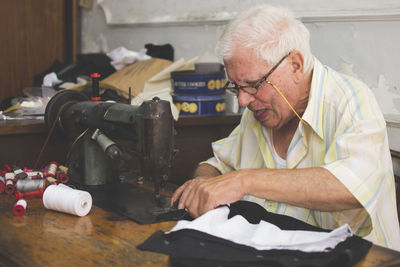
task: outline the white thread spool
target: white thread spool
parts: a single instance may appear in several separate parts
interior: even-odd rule
[[[57,184],[58,182],[58,180],[52,177],[46,177],[46,179],[49,185],[50,184]]]
[[[60,165],[59,167],[59,171],[60,170],[65,173],[67,173],[68,169],[66,166]]]
[[[7,173],[5,175],[5,179],[8,180],[14,180],[15,176],[16,175],[12,172]]]
[[[27,205],[27,204],[26,200],[22,199],[19,199],[14,206],[14,207],[13,211],[16,216],[22,216],[25,212]]]
[[[28,174],[28,179],[32,179],[33,176],[34,178],[35,179],[42,179],[43,177],[43,173],[39,171],[33,171],[31,172],[26,172],[27,176]]]
[[[16,184],[16,189],[21,192],[29,192],[37,190],[39,188],[43,188],[44,186],[44,180],[37,180],[28,179],[24,180],[18,180]]]
[[[78,216],[84,216],[88,214],[91,208],[92,204],[92,197],[88,192],[80,190],[73,189],[63,184],[57,185],[51,185],[47,187],[45,191],[43,196],[43,200],[44,206],[48,209],[59,211],[67,213]]]
[[[16,178],[19,179],[23,179],[27,178],[27,175],[22,169],[18,168],[20,169],[15,169],[14,172]]]
[[[58,167],[58,164],[55,162],[51,162],[49,165],[48,169],[48,173],[47,176],[55,177],[56,172]]]

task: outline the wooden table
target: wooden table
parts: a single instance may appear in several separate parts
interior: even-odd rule
[[[174,226],[176,222],[168,222],[149,225],[139,225],[129,220],[113,221],[118,215],[104,211],[94,205],[88,215],[84,217],[79,217],[45,209],[40,199],[28,199],[28,206],[24,216],[14,216],[12,210],[15,201],[12,196],[0,195],[0,266],[114,266],[168,266],[168,256],[161,254],[141,251],[135,248],[157,230],[167,231]]]
[[[159,230],[166,231],[174,226],[176,222],[167,222],[148,225],[139,225],[129,220],[118,221],[118,215],[105,211],[100,208],[93,206],[89,214],[84,218],[45,209],[40,199],[28,199],[28,206],[24,216],[14,216],[12,210],[15,201],[13,197],[2,194],[0,198],[0,266],[136,266],[168,266],[168,256],[156,253],[141,251],[135,248],[153,233]],[[368,267],[377,266],[381,267],[400,266],[400,252],[395,251],[374,245],[365,257],[355,267]]]

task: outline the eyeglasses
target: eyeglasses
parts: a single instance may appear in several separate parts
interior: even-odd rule
[[[228,80],[224,87],[224,90],[228,89],[237,94],[238,95],[239,94],[239,90],[242,90],[247,93],[251,95],[256,95],[259,89],[259,88],[263,82],[266,82],[272,86],[284,100],[292,110],[294,113],[304,125],[308,125],[295,110],[288,100],[287,99],[279,89],[279,88],[269,81],[268,78],[277,67],[289,56],[291,52],[290,52],[282,58],[277,64],[273,66],[269,72],[264,76],[253,86],[240,86],[236,84],[231,82]]]
[[[289,53],[283,57],[277,64],[272,67],[270,71],[252,86],[241,86],[228,80],[223,89],[225,90],[228,89],[234,93],[238,95],[239,94],[239,90],[242,90],[247,93],[251,95],[255,95],[258,91],[263,82],[267,81],[268,83],[268,77],[272,74],[274,70],[278,68],[281,63],[291,54]]]

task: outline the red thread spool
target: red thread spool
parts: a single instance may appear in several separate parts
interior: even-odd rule
[[[43,179],[43,173],[38,171],[34,171],[30,172],[26,172],[28,176],[29,179],[34,179],[32,180],[39,179]]]
[[[58,163],[54,162],[50,162],[49,167],[47,172],[47,176],[54,177],[55,177],[56,172],[58,167]]]
[[[15,216],[20,216],[24,215],[27,205],[27,204],[26,200],[22,199],[19,199],[14,206],[13,211]]]
[[[60,174],[58,178],[59,182],[64,184],[68,183],[70,178],[69,177],[67,173],[62,173],[64,174]]]
[[[14,195],[16,199],[17,200],[22,199],[28,197],[38,197],[42,198],[43,196],[43,190],[42,188],[38,188],[38,190],[29,192],[21,193],[20,191],[16,191]]]
[[[4,174],[6,180],[11,180],[15,183],[17,180],[17,179],[14,173],[12,172],[7,172],[6,174],[5,172],[5,176]]]
[[[15,190],[15,186],[13,182],[13,180],[9,179],[7,180],[6,181],[6,187],[5,192],[8,194],[13,194]]]
[[[2,194],[5,190],[6,189],[5,182],[5,178],[1,177],[0,178],[0,194]]]
[[[18,200],[23,198],[23,193],[21,193],[21,192],[17,190],[14,194],[16,200]]]
[[[93,73],[91,74],[92,82],[92,95],[91,100],[94,101],[100,101],[101,99],[99,93],[99,80],[101,76],[101,75],[97,73]]]
[[[59,170],[65,173],[67,173],[68,169],[66,166],[60,165],[59,166]]]
[[[12,170],[10,166],[8,165],[4,165],[3,170],[7,172],[11,172]]]

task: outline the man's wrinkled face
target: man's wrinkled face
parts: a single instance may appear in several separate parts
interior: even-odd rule
[[[293,113],[288,105],[271,84],[267,82],[263,82],[256,94],[252,95],[242,90],[239,91],[238,99],[240,106],[249,108],[254,114],[255,119],[268,128],[279,128],[286,124],[289,120],[293,118]],[[225,65],[228,77],[231,82],[241,86],[254,86],[274,65],[269,66],[264,60],[258,59],[255,53],[250,49],[236,49],[234,55],[229,59],[225,60]],[[291,85],[290,80],[290,72],[287,64],[282,63],[267,79],[276,85],[286,97],[289,101],[293,100],[288,89]]]

